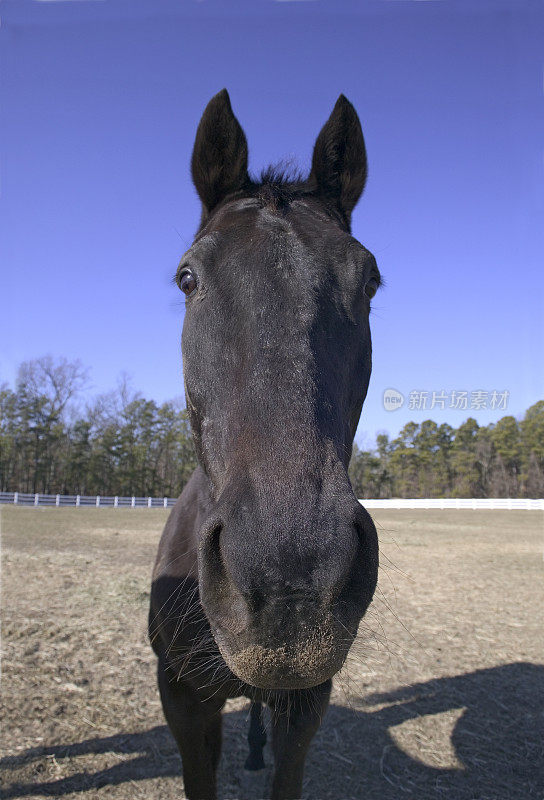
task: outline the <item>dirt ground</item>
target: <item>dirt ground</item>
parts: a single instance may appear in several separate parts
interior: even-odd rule
[[[544,664],[542,553],[543,518],[539,511],[388,511],[373,511],[381,539],[382,563],[379,589],[346,668],[336,683],[331,705],[307,759],[304,798],[363,798],[367,800],[422,800],[445,797],[457,800],[524,800],[544,797]],[[30,509],[3,507],[0,512],[3,586],[2,779],[3,798],[90,798],[178,800],[184,796],[179,756],[164,722],[155,683],[155,659],[147,643],[145,629],[150,572],[166,512],[160,510]],[[244,773],[248,703],[240,699],[228,703],[224,716],[224,745],[219,778],[220,798],[263,798],[269,790],[271,755],[267,747],[265,771]]]

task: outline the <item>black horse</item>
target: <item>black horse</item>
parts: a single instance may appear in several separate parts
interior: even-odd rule
[[[248,176],[246,137],[231,109],[228,93],[224,89],[210,101],[199,124],[192,159],[192,178],[202,202],[202,221],[193,245],[181,260],[175,279],[187,298],[182,341],[187,406],[199,464],[172,512],[164,530],[153,575],[149,634],[158,658],[159,683],[164,713],[181,752],[186,795],[192,800],[213,799],[221,739],[221,710],[227,698],[243,695],[252,700],[247,768],[260,768],[265,737],[261,703],[270,707],[275,770],[272,798],[300,798],[305,755],[328,704],[332,677],[341,667],[375,591],[378,566],[377,534],[371,518],[354,497],[347,471],[354,436],[371,374],[370,300],[381,282],[374,256],[350,235],[350,215],[364,188],[367,172],[365,145],[358,116],[347,99],[341,95],[315,143],[311,172],[306,179],[269,168],[257,181]]]

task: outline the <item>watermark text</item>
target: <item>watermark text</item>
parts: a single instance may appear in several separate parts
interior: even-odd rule
[[[507,410],[510,392],[506,390],[419,390],[410,390],[406,396],[396,389],[390,388],[383,392],[383,404],[386,411],[395,411],[406,405],[409,410],[418,410],[453,409],[462,411],[473,410]]]

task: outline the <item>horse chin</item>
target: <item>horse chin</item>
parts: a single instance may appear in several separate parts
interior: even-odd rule
[[[244,643],[241,647],[234,649],[226,645],[222,636],[214,635],[220,651],[228,667],[241,681],[257,688],[279,690],[306,689],[320,685],[335,675],[342,667],[348,651],[344,646],[339,646],[332,636],[324,636],[320,631],[319,635],[293,643],[270,646],[254,643]]]

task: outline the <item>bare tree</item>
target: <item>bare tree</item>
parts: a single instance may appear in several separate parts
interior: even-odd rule
[[[69,402],[88,385],[88,371],[79,360],[71,361],[63,357],[55,360],[50,354],[39,358],[22,362],[18,372],[17,384],[18,390],[23,390],[28,397],[34,399],[47,399],[48,403],[47,413],[54,418],[61,418]]]

